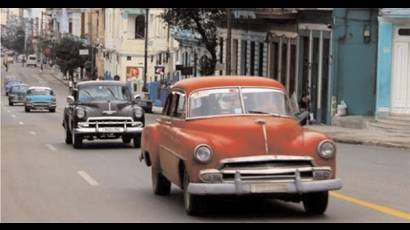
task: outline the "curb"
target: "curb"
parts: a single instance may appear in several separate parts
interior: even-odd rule
[[[350,139],[348,139],[337,137],[330,135],[334,140],[335,142],[349,144],[356,144],[361,145],[359,144],[366,145],[378,146],[387,147],[391,147],[405,149],[410,149],[410,145],[388,142],[376,142],[369,140],[360,140],[354,139],[356,140]]]

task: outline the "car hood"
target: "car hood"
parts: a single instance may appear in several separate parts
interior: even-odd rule
[[[31,96],[27,96],[31,101],[32,102],[52,102],[53,98],[55,98],[54,96],[46,95],[33,95]]]
[[[88,117],[109,116],[121,116],[134,117],[133,114],[138,105],[135,105],[130,102],[118,101],[111,101],[110,103],[108,102],[98,102],[86,103],[82,103],[77,107],[80,107],[86,110],[87,116]]]
[[[251,116],[226,117],[206,119],[194,120],[189,121],[185,130],[189,130],[187,134],[196,137],[196,144],[203,142],[215,148],[216,156],[217,160],[225,158],[245,156],[262,155],[272,154],[277,155],[284,154],[291,155],[294,147],[302,144],[303,138],[302,134],[303,130],[296,119],[289,117],[280,117],[249,115]]]

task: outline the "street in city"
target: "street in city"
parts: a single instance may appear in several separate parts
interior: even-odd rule
[[[119,141],[85,141],[82,149],[76,149],[64,143],[64,128],[62,127],[63,111],[69,91],[63,80],[46,70],[41,72],[39,67],[24,67],[20,64],[10,64],[7,73],[2,66],[1,73],[2,77],[11,75],[31,86],[47,86],[54,90],[57,100],[57,113],[39,112],[24,113],[24,106],[9,106],[7,97],[1,92],[1,221],[6,223],[15,222],[410,222],[410,149],[364,145],[337,144],[337,175],[343,182],[343,189],[330,193],[329,205],[325,215],[313,216],[305,213],[301,204],[254,198],[213,199],[212,204],[204,215],[197,217],[188,216],[184,210],[182,191],[173,186],[170,196],[160,197],[152,194],[150,169],[138,160],[139,149]],[[146,114],[146,124],[154,123],[160,116],[156,114]]]

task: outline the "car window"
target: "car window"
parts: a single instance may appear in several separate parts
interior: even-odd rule
[[[24,85],[16,85],[12,87],[11,92],[19,92],[19,93],[23,92],[25,93],[27,91],[28,87]]]
[[[170,107],[171,106],[172,98],[172,93],[170,93],[167,97],[165,105],[162,112],[162,115],[167,116],[168,116]]]
[[[184,119],[185,117],[185,94],[179,94],[181,93],[177,94],[177,102],[175,116],[176,117]]]
[[[243,88],[242,91],[243,100],[246,113],[260,113],[284,115],[288,115],[289,113],[288,101],[286,99],[286,95],[282,92],[274,89],[262,88]]]
[[[243,114],[241,103],[240,94],[238,88],[222,88],[220,89],[216,89],[204,90],[198,91],[193,93],[190,97],[189,109],[190,117],[198,117],[218,115]]]
[[[79,89],[79,102],[81,103],[85,103],[95,101],[126,101],[130,99],[130,95],[128,90],[126,86],[112,85],[94,85],[92,86],[84,86]]]
[[[48,89],[31,89],[27,91],[27,94],[30,95],[48,95],[46,96],[52,95],[51,93],[52,91]]]

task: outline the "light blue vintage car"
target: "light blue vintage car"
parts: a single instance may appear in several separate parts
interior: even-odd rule
[[[52,89],[47,87],[30,87],[27,91],[25,105],[25,112],[30,112],[31,110],[44,109],[48,110],[51,112],[55,112],[56,110],[56,98],[54,93]]]

